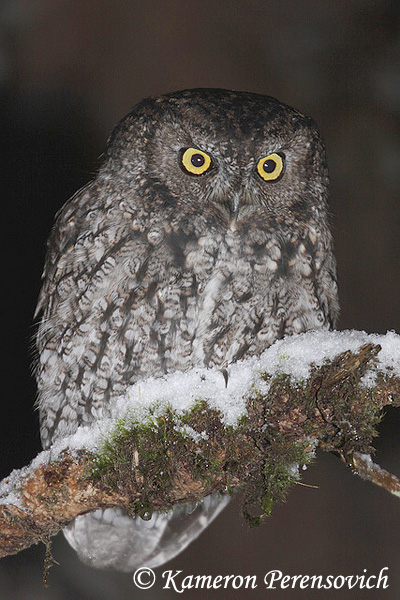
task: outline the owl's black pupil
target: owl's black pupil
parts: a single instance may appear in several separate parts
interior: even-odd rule
[[[191,162],[194,167],[198,168],[203,166],[205,162],[205,157],[200,154],[194,154],[191,158]]]
[[[272,159],[267,159],[263,164],[263,170],[267,173],[271,173],[275,170],[276,166],[276,162]]]

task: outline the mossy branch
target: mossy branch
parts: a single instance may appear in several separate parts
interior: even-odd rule
[[[147,518],[153,510],[166,510],[177,503],[201,498],[216,491],[230,492],[238,488],[243,490],[245,516],[250,524],[258,524],[265,515],[270,513],[273,503],[283,499],[289,487],[299,479],[300,467],[313,459],[316,448],[337,453],[353,472],[395,494],[400,496],[400,481],[371,461],[372,442],[385,405],[400,406],[400,378],[380,371],[372,388],[364,387],[360,380],[374,363],[381,349],[379,345],[367,344],[354,353],[347,351],[320,367],[314,367],[309,378],[301,384],[293,383],[288,375],[262,375],[270,384],[268,393],[249,391],[248,413],[235,428],[225,425],[217,410],[200,401],[188,411],[179,414],[170,407],[160,415],[152,414],[144,424],[129,419],[120,423],[97,456],[83,450],[71,453],[67,449],[50,464],[33,465],[16,480],[13,492],[19,496],[19,505],[0,503],[0,557],[15,553],[40,541],[46,542],[77,516],[99,508],[120,507],[127,509],[131,515]]]

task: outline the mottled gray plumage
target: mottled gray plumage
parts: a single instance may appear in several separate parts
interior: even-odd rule
[[[327,173],[323,145],[314,121],[271,97],[254,94],[202,89],[179,92],[141,102],[114,130],[97,177],[70,200],[60,212],[50,239],[38,308],[43,314],[37,337],[39,356],[37,374],[43,447],[108,413],[111,401],[137,380],[199,365],[224,367],[243,357],[258,354],[283,335],[333,326],[338,313],[335,266],[327,214]],[[202,175],[187,171],[183,157],[188,147],[198,152],[192,162],[198,164],[205,158],[211,163]],[[264,181],[263,172],[273,168],[274,160],[264,166],[260,159],[271,156],[282,164],[279,178]],[[182,510],[170,513],[168,518],[177,521],[182,518]],[[135,564],[146,563],[144,555],[134,560]]]

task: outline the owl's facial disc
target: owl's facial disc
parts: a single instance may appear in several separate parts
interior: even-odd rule
[[[199,186],[198,190],[203,190],[207,198],[223,206],[226,211],[230,223],[234,224],[238,220],[241,209],[245,207],[267,205],[264,196],[268,197],[267,187],[272,186],[283,177],[285,170],[285,156],[283,152],[275,152],[264,155],[256,153],[253,155],[241,156],[240,148],[237,149],[237,160],[233,160],[217,147],[207,151],[196,145],[180,148],[177,158],[182,171],[193,178]]]

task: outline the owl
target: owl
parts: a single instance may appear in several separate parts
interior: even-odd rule
[[[36,371],[42,442],[44,447],[86,425],[108,416],[114,399],[124,394],[129,386],[142,379],[200,366],[224,369],[241,358],[260,354],[277,339],[312,329],[333,327],[338,314],[336,271],[327,209],[328,177],[323,143],[314,121],[270,96],[216,89],[194,89],[143,100],[122,120],[111,135],[97,176],[60,210],[51,234],[37,311],[42,315],[37,334],[38,363]],[[165,514],[154,514],[149,521],[131,518],[121,509],[108,509],[80,516],[64,531],[67,538],[83,560],[94,566],[130,571],[139,566],[157,566],[181,552],[203,530],[228,502],[227,497],[212,495],[197,503],[184,504]]]

